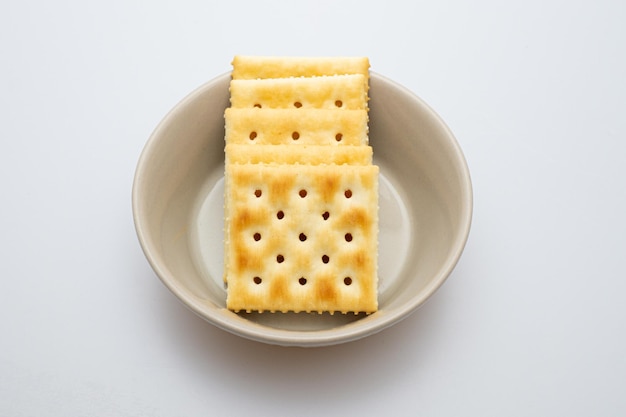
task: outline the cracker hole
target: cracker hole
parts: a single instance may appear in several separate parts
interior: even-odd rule
[[[254,106],[256,108],[262,108],[262,105],[258,103],[255,103]]]
[[[343,103],[341,100],[336,100],[335,102],[335,106],[339,108],[342,107]]]
[[[262,193],[263,192],[259,189],[257,189],[254,191],[254,195],[258,198],[261,197]]]
[[[348,190],[345,190],[344,194],[346,198],[351,198],[352,196],[352,191],[350,189],[346,189]]]
[[[284,213],[281,209],[281,211],[278,211],[276,215],[279,220],[284,218]]]
[[[306,197],[307,195],[307,191],[305,189],[301,189],[299,192],[299,196],[302,198]]]
[[[298,140],[300,137],[299,133],[297,132],[293,132],[291,136],[293,140]]]
[[[326,264],[329,262],[329,257],[327,255],[323,255],[322,257],[322,261],[325,265]]]
[[[257,241],[261,240],[261,234],[257,232],[257,233],[254,234],[253,237],[255,241]]]
[[[338,142],[340,142],[341,141],[343,137],[342,133],[337,133],[335,136],[335,140]]]
[[[277,263],[281,263],[284,262],[285,259],[283,255],[279,254],[276,259],[277,261]]]
[[[307,240],[307,236],[304,233],[300,233],[299,236],[299,240],[303,242]]]
[[[345,277],[343,281],[346,286],[348,286],[352,284],[352,279],[349,277]]]
[[[352,237],[351,233],[346,233],[344,237],[347,242],[351,242],[353,239],[353,235]]]
[[[262,279],[260,277],[256,276],[253,278],[253,282],[258,285],[262,283]]]
[[[298,283],[299,281],[300,285],[305,285],[307,283],[307,279],[303,277],[301,277],[300,279],[299,277]]]
[[[302,107],[302,103],[297,101],[295,103],[294,101],[294,105],[297,109],[298,108]]]
[[[324,220],[328,220],[329,216],[330,215],[328,211],[327,211],[323,213],[322,216]]]
[[[251,133],[250,131],[249,138],[250,140],[254,140],[257,136],[257,132],[253,131]]]

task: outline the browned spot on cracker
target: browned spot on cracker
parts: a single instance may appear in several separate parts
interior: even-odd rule
[[[365,266],[368,262],[368,256],[366,252],[362,251],[359,251],[354,254],[353,259],[354,265],[361,269],[365,267]]]
[[[322,201],[326,203],[331,202],[335,197],[337,190],[339,187],[339,177],[330,173],[326,173],[320,180],[318,184],[319,190],[322,197]]]
[[[261,210],[246,208],[241,208],[238,212],[234,214],[231,220],[231,228],[234,233],[238,233],[242,231],[251,226],[261,226],[265,225],[269,223],[269,219],[267,217],[266,210]]]
[[[270,285],[270,295],[273,299],[282,301],[288,299],[288,289],[285,280],[280,277],[275,277],[272,281]]]
[[[269,191],[276,204],[288,206],[289,194],[294,184],[295,178],[291,176],[279,176],[273,178],[269,185]]]
[[[377,180],[377,175],[363,175],[360,177],[362,186],[366,189],[374,189],[377,183],[378,179]],[[375,168],[378,169],[378,167]]]
[[[316,281],[315,290],[319,299],[325,302],[335,302],[337,298],[337,292],[335,286],[330,277],[322,277]]]
[[[234,245],[234,258],[235,270],[237,273],[241,273],[252,270],[257,271],[262,269],[264,264],[264,260],[259,258],[254,252],[249,250],[247,245],[241,242],[235,242]]]
[[[355,207],[348,211],[344,212],[341,216],[340,223],[351,229],[353,228],[366,229],[370,227],[373,221],[372,216],[363,208],[359,207]]]

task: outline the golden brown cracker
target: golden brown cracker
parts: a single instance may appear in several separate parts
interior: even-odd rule
[[[231,106],[235,108],[313,108],[336,109],[367,109],[368,101],[368,89],[364,88],[365,76],[361,74],[297,78],[249,79],[233,79],[230,84]]]
[[[362,74],[368,77],[370,64],[368,57],[288,57],[244,56],[240,55],[234,57],[232,64],[233,68],[232,79],[258,79],[273,78],[306,77],[349,74]]]
[[[280,144],[337,145],[368,145],[368,115],[366,110],[306,109],[268,109],[246,108],[228,108],[225,112],[225,138],[226,144],[266,144],[276,145]]]
[[[226,258],[225,273],[228,284],[227,308],[236,311],[261,311],[374,312],[377,308],[378,167],[371,165],[363,166],[230,164],[226,168]]]

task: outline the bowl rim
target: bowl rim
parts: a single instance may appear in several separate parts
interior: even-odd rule
[[[416,94],[402,85],[374,71],[370,71],[370,79],[389,85],[413,100],[438,124],[438,128],[444,133],[460,174],[461,189],[465,191],[462,202],[463,208],[459,231],[443,268],[439,270],[419,296],[413,297],[394,309],[376,312],[362,320],[344,325],[338,328],[309,331],[284,329],[265,327],[257,323],[244,324],[235,313],[226,310],[227,314],[233,314],[233,320],[219,314],[211,314],[212,308],[207,309],[205,303],[186,289],[178,285],[168,269],[153,252],[146,230],[141,198],[142,185],[145,181],[145,171],[151,156],[158,147],[161,134],[182,109],[217,84],[221,84],[231,77],[232,72],[228,71],[198,86],[184,97],[168,111],[151,133],[140,154],[133,179],[131,195],[133,219],[136,233],[143,252],[150,265],[160,280],[184,305],[200,317],[221,329],[248,339],[276,345],[310,347],[331,345],[353,341],[376,333],[399,322],[409,316],[425,303],[443,284],[453,271],[462,255],[468,240],[471,228],[473,213],[473,186],[467,161],[457,139],[442,118],[423,100]],[[357,325],[366,321],[365,325]],[[226,309],[215,308],[219,311]]]

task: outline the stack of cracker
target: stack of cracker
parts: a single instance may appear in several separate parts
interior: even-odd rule
[[[236,311],[373,313],[377,309],[378,167],[372,164],[372,149],[368,144],[368,100],[369,62],[367,58],[282,58],[237,56],[234,60],[230,87],[231,105],[225,112],[225,279],[227,286],[227,308]]]

